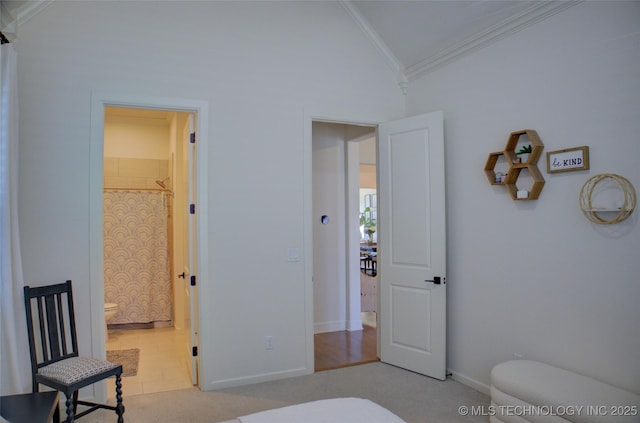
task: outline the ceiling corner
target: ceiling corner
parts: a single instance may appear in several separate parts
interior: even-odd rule
[[[2,2],[2,28],[3,32],[12,34],[13,38],[17,37],[18,28],[27,22],[51,4],[52,4],[54,0],[21,0],[23,1]]]
[[[396,81],[405,95],[407,90],[408,81],[405,75],[404,67],[385,43],[353,4],[348,0],[340,0],[339,3],[343,6],[350,16],[383,57],[396,79]]]
[[[37,1],[27,1],[25,6],[21,8],[19,12],[17,18],[19,26],[20,25],[24,24],[54,2],[54,0],[39,0]]]

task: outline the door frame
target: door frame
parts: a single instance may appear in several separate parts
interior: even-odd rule
[[[104,242],[103,229],[104,219],[103,215],[104,135],[104,119],[105,107],[119,107],[188,112],[196,113],[196,131],[198,138],[196,145],[196,154],[204,162],[208,156],[208,102],[201,100],[129,95],[94,92],[91,94],[89,178],[89,262],[91,310],[92,356],[105,358],[106,340],[104,321]],[[207,166],[198,166],[196,194],[198,201],[196,220],[199,233],[207,234],[208,176]],[[198,283],[200,294],[197,301],[205,295],[208,288],[208,236],[201,236],[197,240]],[[102,401],[106,401],[107,395],[105,382],[94,385],[94,397]],[[201,380],[204,354],[200,351],[199,381]],[[202,310],[199,303],[196,310]],[[202,323],[199,314],[197,320]]]
[[[304,133],[303,152],[304,162],[303,167],[304,171],[303,226],[304,248],[306,260],[304,260],[305,296],[305,328],[306,374],[314,373],[315,365],[314,361],[315,357],[314,333],[313,262],[314,253],[313,246],[313,187],[312,183],[313,171],[313,139],[312,130],[313,122],[321,122],[370,127],[377,133],[378,125],[385,120],[375,121],[362,116],[348,116],[348,114],[328,114],[305,110],[304,117]],[[378,344],[377,350],[379,356],[379,328],[376,327]]]

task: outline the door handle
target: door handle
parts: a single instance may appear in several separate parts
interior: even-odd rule
[[[177,276],[180,278],[183,278],[183,280],[186,276],[185,272],[183,272]]]
[[[425,280],[425,282],[429,282],[433,283],[437,285],[444,284],[446,279],[447,278],[437,276],[433,278],[435,279],[429,280]]]

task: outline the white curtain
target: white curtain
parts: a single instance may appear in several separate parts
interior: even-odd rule
[[[16,52],[12,44],[1,44],[0,67],[1,97],[0,108],[0,270],[0,391],[3,395],[22,393],[30,391],[31,387],[23,293],[23,279],[18,226],[17,194],[18,158],[18,121]]]

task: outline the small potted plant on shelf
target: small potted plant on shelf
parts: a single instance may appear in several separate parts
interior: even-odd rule
[[[513,161],[514,164],[522,163],[526,163],[528,158],[528,153],[529,155],[532,151],[532,147],[530,143],[529,145],[523,145],[520,149],[520,150],[515,153],[515,155],[520,157],[516,157]]]
[[[364,226],[364,233],[368,236],[367,241],[368,244],[373,244],[373,235],[376,231],[376,220],[371,217],[371,207],[366,207],[364,211],[360,215],[360,226]]]

